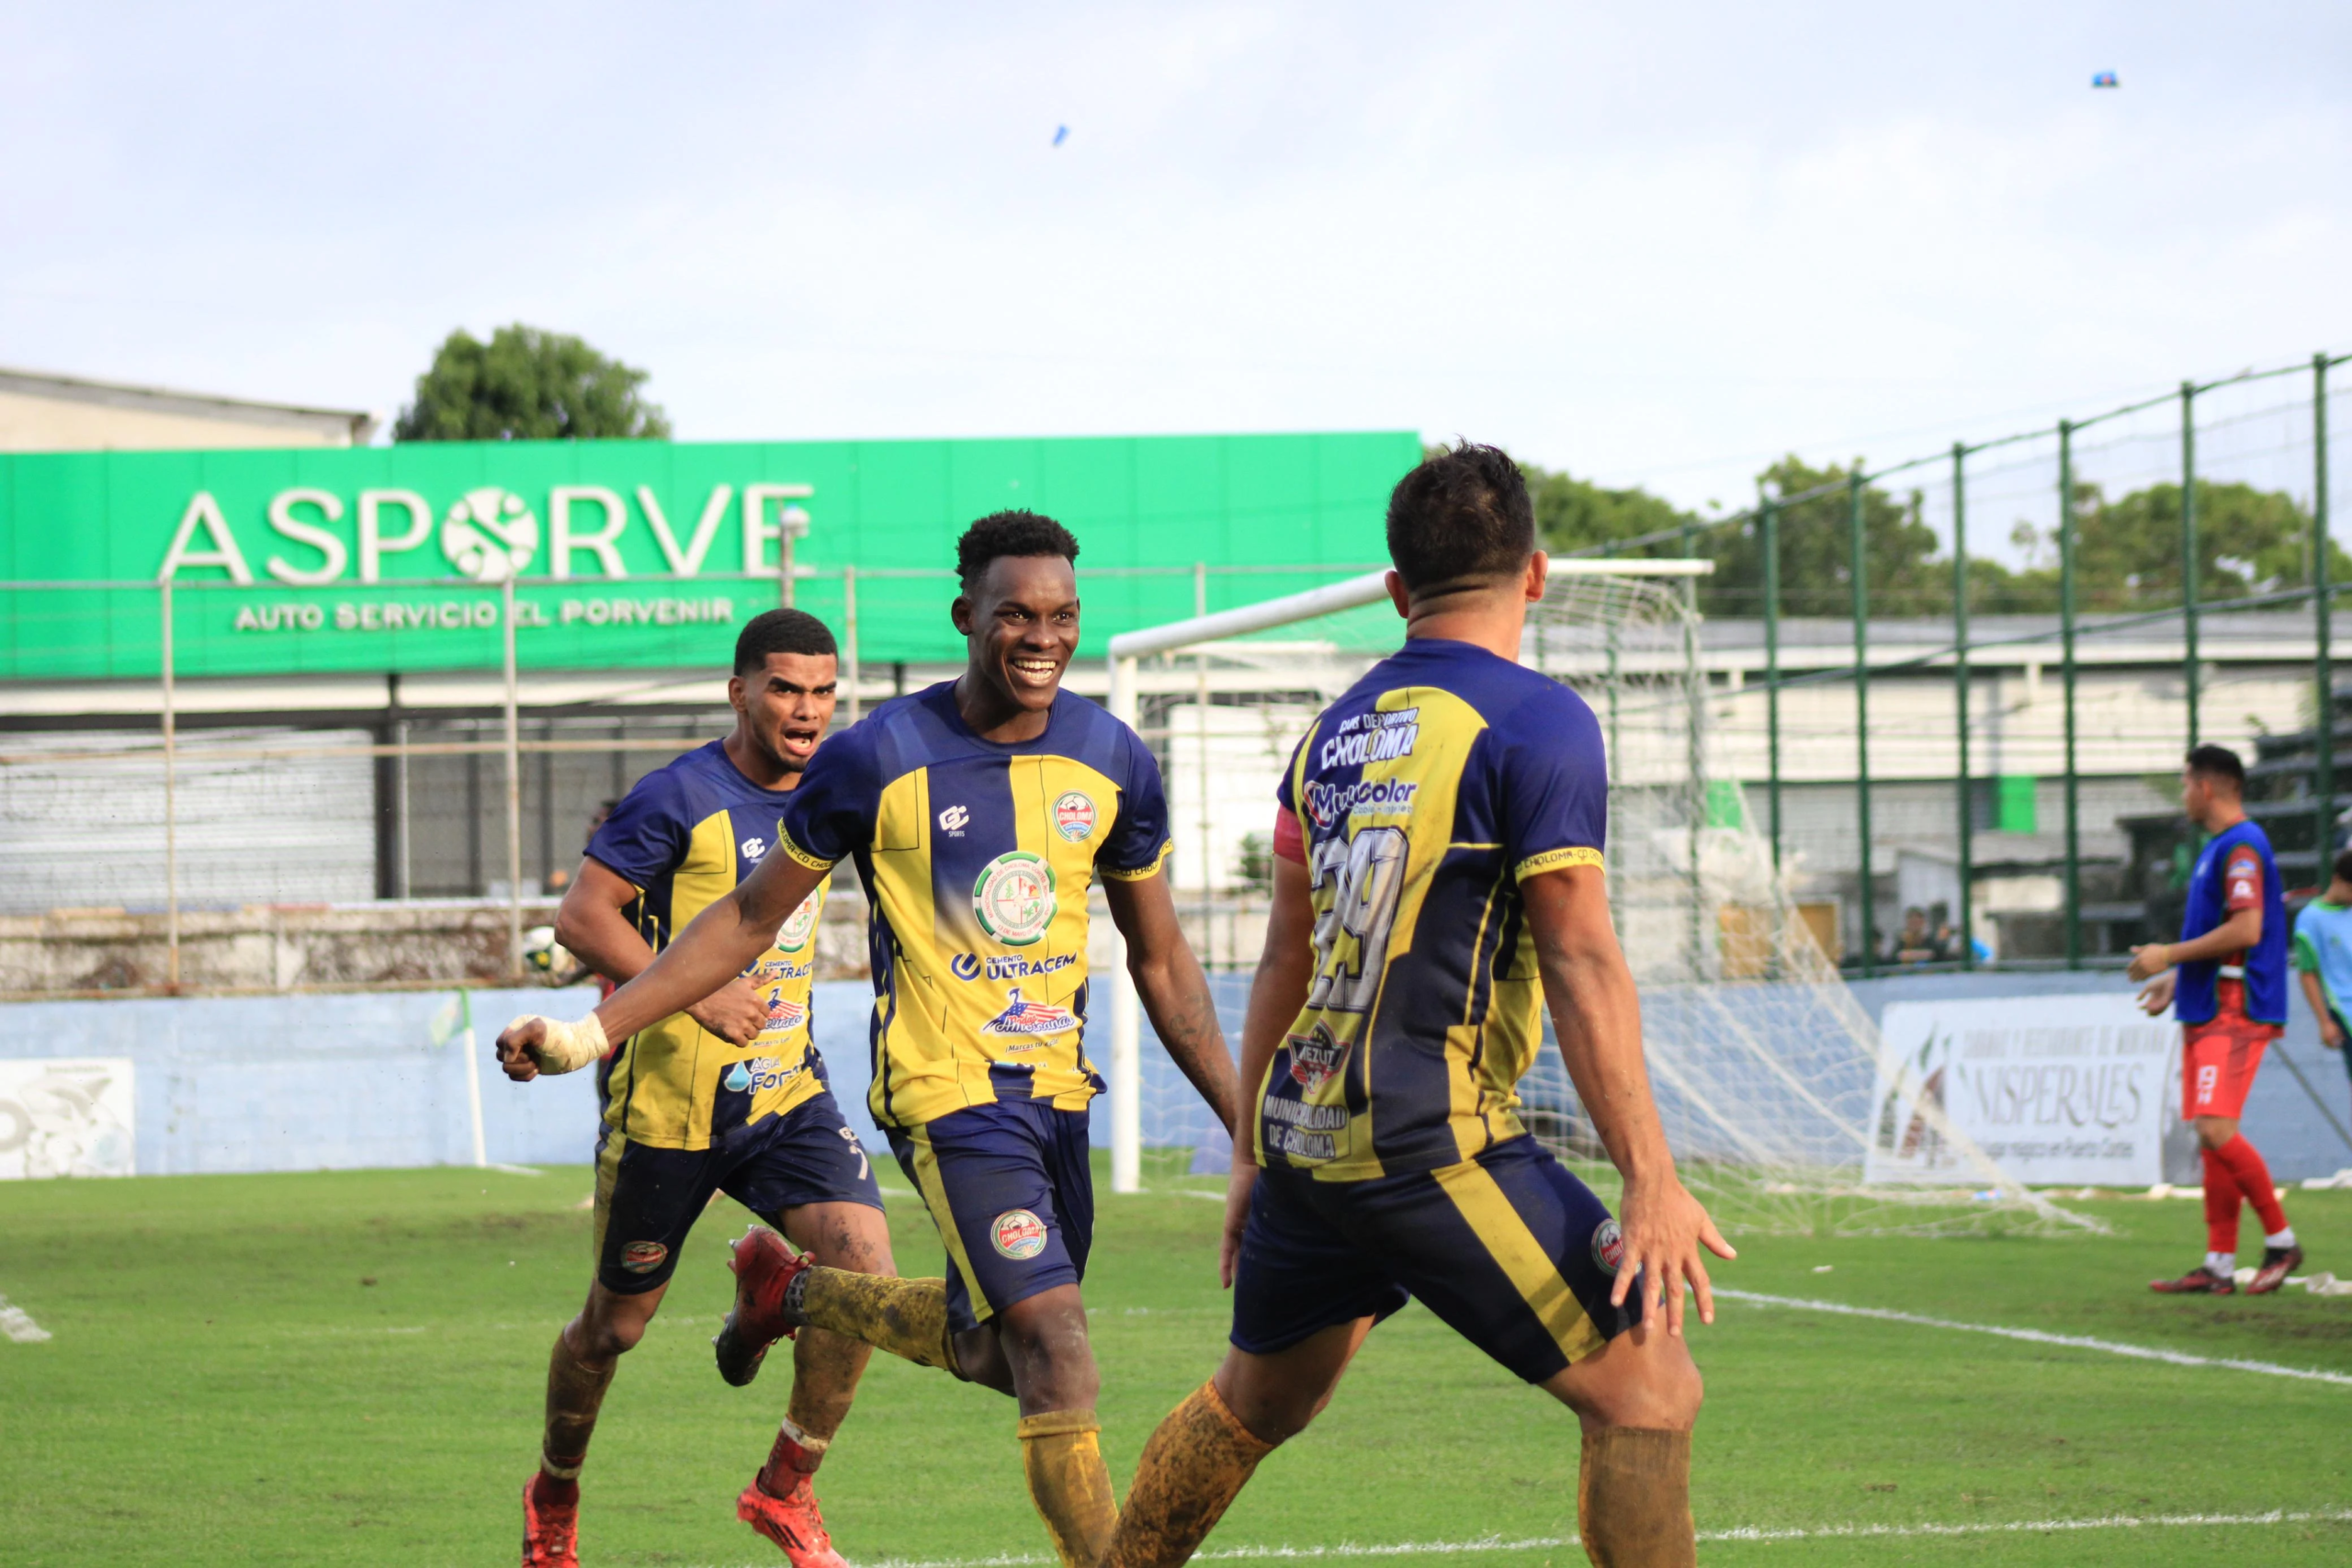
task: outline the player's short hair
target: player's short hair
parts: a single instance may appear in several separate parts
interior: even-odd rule
[[[2331,870],[2335,878],[2352,883],[2352,845],[2347,845],[2345,849],[2339,850],[2333,858]]]
[[[1067,528],[1049,517],[1025,510],[1006,510],[988,514],[972,523],[958,539],[956,550],[960,587],[967,592],[991,562],[1001,558],[1057,556],[1074,564],[1080,551],[1079,543]]]
[[[2234,791],[2243,793],[2246,776],[2243,761],[2235,751],[2217,744],[2204,743],[2190,749],[2185,756],[2186,771],[2211,782],[2224,782]]]
[[[1425,459],[1399,481],[1392,492],[1386,514],[1386,543],[1393,562],[1408,591],[1513,575],[1522,570],[1537,547],[1533,513],[1525,481],[1516,463],[1501,448],[1464,441]]]
[[[838,657],[837,643],[828,626],[813,615],[792,608],[776,608],[761,613],[747,622],[737,638],[732,672],[741,677],[763,671],[770,654]]]

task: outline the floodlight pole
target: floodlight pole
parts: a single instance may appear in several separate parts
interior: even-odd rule
[[[524,976],[521,877],[520,768],[514,574],[511,560],[501,584],[503,682],[505,835],[508,878],[508,951],[510,977],[519,984]]]
[[[1140,1192],[1140,997],[1129,966],[1125,940],[1114,927],[1111,1013],[1110,1082],[1112,1142],[1112,1189],[1114,1193]],[[1120,721],[1134,728],[1138,716],[1136,657],[1120,657],[1114,647],[1110,659],[1110,712]]]

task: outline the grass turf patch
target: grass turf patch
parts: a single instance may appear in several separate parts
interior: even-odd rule
[[[539,1179],[460,1169],[10,1184],[0,1190],[0,1290],[56,1336],[45,1345],[0,1344],[0,1478],[11,1563],[458,1563],[504,1560],[518,1535],[516,1495],[533,1470],[547,1348],[587,1288],[588,1174],[575,1168]],[[2352,1390],[1888,1323],[1727,1303],[1716,1327],[1692,1331],[1710,1393],[1698,1440],[1693,1506],[1702,1529],[1928,1529],[2131,1516],[2325,1511],[2352,1503],[2343,1450]],[[1575,1422],[1412,1307],[1375,1333],[1322,1421],[1266,1463],[1209,1547],[1557,1540],[1574,1531]],[[2302,1296],[2165,1300],[2143,1289],[2202,1252],[2194,1204],[2093,1204],[2117,1234],[2084,1239],[1748,1238],[1718,1278],[1745,1289],[2352,1373],[2352,1300]],[[616,1378],[583,1480],[582,1560],[589,1564],[739,1564],[781,1560],[732,1517],[731,1499],[763,1456],[786,1394],[782,1358],[748,1391],[718,1381],[707,1343],[729,1301],[722,1242],[745,1218],[724,1203],[695,1233],[662,1315]],[[878,1356],[820,1482],[830,1524],[851,1561],[944,1561],[1047,1551],[1023,1489],[1009,1400]],[[1104,1380],[1104,1447],[1122,1492],[1150,1427],[1216,1364],[1227,1319],[1213,1272],[1219,1209],[1159,1176],[1152,1195],[1104,1199],[1087,1291]],[[2185,1563],[2237,1544],[2286,1565],[2352,1561],[2352,1525],[2320,1518],[2294,1523],[1708,1542],[1707,1563]],[[2352,1194],[2294,1194],[2290,1207],[2317,1269],[2352,1264]],[[890,1200],[894,1244],[908,1272],[935,1271],[940,1248],[915,1201]],[[1575,1547],[1384,1556],[1384,1562],[1579,1563]]]

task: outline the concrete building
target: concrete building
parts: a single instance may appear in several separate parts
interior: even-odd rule
[[[0,452],[74,452],[367,446],[381,421],[368,412],[247,400],[209,394],[119,383],[0,367]]]

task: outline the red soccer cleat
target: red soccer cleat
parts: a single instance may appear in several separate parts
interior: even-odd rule
[[[744,1237],[730,1243],[729,1267],[738,1279],[735,1303],[713,1341],[718,1371],[728,1384],[740,1387],[752,1383],[769,1348],[779,1338],[793,1337],[796,1328],[786,1317],[782,1303],[789,1285],[811,1265],[808,1255],[794,1255],[777,1231],[753,1224]]]
[[[577,1504],[542,1506],[535,1500],[538,1478],[536,1474],[524,1489],[525,1532],[521,1556],[521,1568],[579,1568],[577,1551]]]
[[[2298,1244],[2283,1248],[2266,1247],[2262,1262],[2246,1289],[2248,1294],[2267,1294],[2279,1290],[2290,1273],[2304,1262],[2304,1253]]]
[[[2149,1289],[2159,1293],[2199,1293],[2223,1295],[2235,1293],[2236,1287],[2233,1279],[2215,1273],[2204,1266],[2200,1265],[2177,1280],[2163,1280],[2151,1281]]]
[[[738,1517],[783,1551],[794,1568],[848,1568],[832,1545],[814,1495],[810,1477],[801,1474],[787,1497],[773,1497],[754,1481],[738,1497]]]

